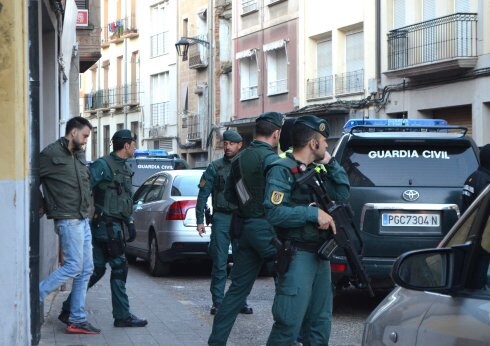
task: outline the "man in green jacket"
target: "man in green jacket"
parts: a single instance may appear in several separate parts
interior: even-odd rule
[[[208,197],[212,195],[212,205],[213,209],[212,222],[212,229],[210,237],[209,252],[213,262],[211,276],[211,282],[210,289],[212,297],[212,306],[210,312],[214,316],[223,300],[227,276],[227,265],[230,242],[231,241],[233,253],[237,251],[235,240],[231,240],[230,233],[230,224],[232,216],[232,212],[236,210],[237,206],[227,201],[224,196],[225,181],[230,171],[232,159],[237,155],[242,146],[242,137],[236,131],[226,130],[223,134],[223,142],[224,156],[210,163],[202,176],[200,181],[196,207],[197,230],[201,236],[205,231],[204,220]],[[245,303],[240,312],[244,314],[252,314],[254,310]]]
[[[276,292],[272,309],[274,322],[267,344],[269,346],[295,345],[298,335],[302,336],[304,345],[328,345],[332,315],[332,300],[330,264],[328,260],[320,258],[317,253],[320,246],[336,232],[335,223],[331,215],[316,207],[313,194],[307,186],[295,183],[305,172],[316,168],[315,162],[323,159],[327,148],[328,126],[325,120],[312,115],[298,117],[293,127],[291,137],[293,148],[292,153],[287,153],[286,157],[276,161],[269,168],[267,173],[264,203],[267,219],[273,226],[283,247],[281,253],[290,254],[286,256],[278,256],[279,266],[283,268],[277,279]],[[327,169],[340,176],[340,166],[327,165]]]
[[[143,327],[147,324],[146,320],[138,318],[130,312],[129,302],[126,290],[126,282],[128,271],[128,264],[125,255],[125,238],[123,230],[126,226],[129,234],[128,242],[134,241],[136,234],[132,216],[132,172],[126,164],[127,159],[133,157],[136,146],[136,135],[132,134],[130,130],[123,129],[116,132],[112,138],[113,152],[95,161],[90,168],[91,177],[90,181],[93,193],[95,208],[92,224],[93,246],[93,253],[95,269],[88,286],[90,288],[102,278],[105,272],[107,263],[109,263],[111,270],[110,282],[114,322],[114,327]],[[61,321],[66,323],[67,313],[70,309],[71,300],[69,296],[63,304],[63,309],[59,317]]]
[[[88,283],[94,268],[92,254],[92,238],[89,224],[88,213],[90,202],[90,196],[89,173],[86,165],[84,149],[91,131],[92,126],[88,120],[82,117],[73,117],[66,123],[65,136],[46,147],[40,154],[40,177],[43,194],[43,210],[49,219],[54,219],[55,230],[59,237],[64,259],[63,265],[39,283],[39,289],[40,299],[42,303],[47,295],[57,289],[69,279],[73,279],[71,298],[71,308],[67,317],[67,332],[81,334],[98,334],[101,330],[88,323],[85,308],[85,302]]]
[[[272,260],[277,252],[272,243],[274,233],[272,228],[265,218],[263,203],[265,183],[264,170],[266,166],[279,158],[273,148],[277,146],[284,119],[282,113],[268,112],[260,115],[256,120],[255,130],[256,134],[254,141],[233,160],[231,170],[225,184],[225,198],[238,206],[237,218],[241,220],[231,227],[236,228],[238,223],[241,228],[241,234],[238,239],[238,250],[234,255],[234,264],[231,274],[232,282],[214,319],[212,331],[208,341],[209,345],[225,346],[237,316],[241,309],[246,298],[250,293],[256,278],[264,262]]]

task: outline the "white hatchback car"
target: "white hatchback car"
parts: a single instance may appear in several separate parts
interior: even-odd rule
[[[393,266],[392,275],[394,281],[398,286],[378,306],[366,320],[362,345],[468,345],[477,346],[490,345],[490,184],[462,216],[437,248],[408,252],[400,256]]]
[[[206,227],[206,232],[201,238],[196,229],[196,218],[195,209],[198,192],[198,186],[203,170],[170,170],[156,173],[142,183],[133,196],[133,214],[136,230],[136,240],[127,244],[126,255],[129,261],[135,261],[139,257],[149,262],[149,270],[152,276],[169,275],[171,262],[194,259],[209,259],[208,252],[209,238],[211,231],[210,227]]]

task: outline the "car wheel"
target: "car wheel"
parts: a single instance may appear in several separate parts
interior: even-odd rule
[[[158,252],[159,254],[158,243],[155,235],[152,231],[151,235],[150,244],[149,269],[151,276],[167,276],[170,272],[170,264],[161,262],[159,259]]]

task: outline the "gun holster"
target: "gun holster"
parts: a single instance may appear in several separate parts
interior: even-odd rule
[[[243,218],[239,216],[237,212],[233,212],[232,215],[230,226],[230,235],[231,239],[236,239],[240,238],[243,231]]]
[[[114,221],[112,218],[105,218],[105,225],[108,237],[107,244],[107,252],[109,256],[113,258],[118,257],[124,254],[125,244],[123,239],[123,235],[119,236],[116,235],[113,229]]]
[[[212,224],[213,219],[213,215],[211,213],[211,209],[208,207],[206,207],[204,215],[205,215],[205,221],[206,225],[208,225]]]
[[[290,239],[283,242],[277,238],[274,238],[272,241],[274,246],[277,248],[277,254],[275,262],[275,270],[277,274],[283,275],[288,271],[290,263],[292,260],[296,251],[295,247],[292,245]]]

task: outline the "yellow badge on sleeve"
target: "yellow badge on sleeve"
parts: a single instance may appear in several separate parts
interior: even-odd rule
[[[276,205],[282,204],[281,203],[283,199],[284,195],[284,193],[283,192],[275,191],[274,190],[271,196],[271,202]]]
[[[206,180],[205,179],[201,179],[199,184],[199,188],[201,188],[205,187],[206,183]]]

